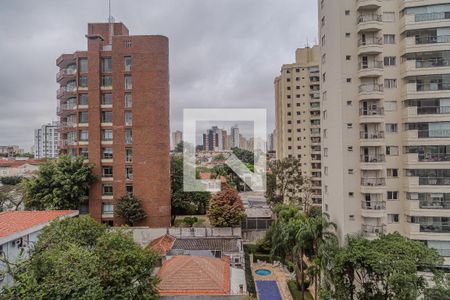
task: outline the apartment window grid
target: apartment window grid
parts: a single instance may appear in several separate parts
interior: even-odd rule
[[[102,195],[107,196],[112,196],[113,194],[113,188],[112,184],[103,184],[102,187]]]
[[[132,64],[132,60],[131,56],[125,56],[124,59],[124,71],[126,72],[130,72],[131,70]]]
[[[113,159],[113,149],[111,148],[103,148],[102,151],[102,159]]]
[[[102,169],[102,177],[113,177],[113,167],[111,166],[103,166]]]
[[[102,129],[101,134],[102,141],[112,141],[113,139],[113,130],[111,129]]]

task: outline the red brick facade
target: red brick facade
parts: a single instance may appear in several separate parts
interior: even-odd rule
[[[80,94],[87,93],[88,99],[88,106],[77,105],[75,109],[60,109],[62,152],[80,155],[88,149],[88,160],[96,165],[95,173],[100,178],[91,188],[89,198],[89,213],[99,221],[114,221],[114,226],[124,223],[109,211],[102,211],[103,204],[112,204],[125,194],[127,185],[132,186],[133,195],[140,200],[147,214],[147,218],[138,225],[147,225],[153,227],[164,227],[170,225],[170,169],[169,150],[170,144],[169,121],[169,54],[167,36],[129,36],[127,28],[121,23],[113,23],[112,45],[107,45],[110,38],[108,23],[88,24],[88,50],[70,55],[63,55],[57,59],[57,64],[62,69],[76,62],[78,72],[72,78],[77,81],[77,91],[58,93],[62,105],[71,97],[76,96],[79,102]],[[112,58],[112,70],[107,72],[102,71],[102,58]],[[88,58],[88,73],[80,73],[80,58]],[[113,166],[113,177],[102,177],[103,166]],[[88,124],[80,124],[78,113],[88,111]],[[104,129],[112,131],[112,141],[102,141],[102,133]],[[112,86],[106,87],[102,84],[102,76],[112,76]],[[104,148],[112,148],[113,158],[104,159],[102,152]],[[102,94],[112,94],[112,104],[102,104]],[[102,123],[102,112],[111,112],[112,122]],[[80,141],[80,130],[88,130],[88,143]],[[125,143],[125,130],[132,130],[132,141],[129,145]],[[125,107],[125,93],[131,93],[131,107]],[[112,196],[104,193],[102,185],[112,185]],[[80,80],[81,76],[87,76],[87,88],[80,88]],[[70,141],[67,134],[76,130],[77,142]],[[125,89],[125,76],[131,76],[132,87]],[[131,70],[125,70],[125,57],[131,57]],[[64,121],[71,119],[70,115],[76,115],[77,124],[68,124]],[[132,115],[132,124],[125,124],[125,113]],[[132,161],[126,161],[126,149],[132,152]],[[60,85],[64,86],[70,79],[63,79],[59,76]],[[131,178],[126,176],[126,168],[132,168]]]

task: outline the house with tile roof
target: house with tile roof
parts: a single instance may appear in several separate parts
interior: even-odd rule
[[[19,259],[26,258],[28,254],[29,248],[33,243],[37,242],[40,233],[44,227],[48,225],[52,221],[58,219],[78,216],[79,212],[75,210],[51,210],[47,211],[9,211],[0,213],[0,254],[4,260],[13,263]],[[0,288],[7,285],[11,284],[12,280],[11,276],[8,274],[3,275],[7,265],[0,261]]]
[[[38,171],[40,165],[44,161],[30,159],[24,160],[0,159],[0,177],[9,177],[13,176],[24,177],[31,177],[34,173]]]

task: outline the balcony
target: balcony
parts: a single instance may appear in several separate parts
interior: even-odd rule
[[[400,24],[401,32],[408,30],[417,30],[431,28],[436,28],[449,26],[446,20],[450,19],[450,12],[433,12],[431,13],[409,14],[403,16],[400,20]]]
[[[383,66],[383,61],[378,61],[374,60],[372,61],[364,62],[360,62],[358,67],[359,67],[358,75],[360,78],[363,77],[379,77],[383,75],[383,70],[384,64]]]
[[[315,100],[319,101],[320,99],[320,91],[311,91],[310,93],[311,101],[315,101]]]
[[[450,83],[441,82],[431,83],[412,83],[407,83],[405,91],[404,89],[402,95],[403,98],[412,100],[413,99],[438,98],[450,98]]]
[[[363,217],[374,218],[379,218],[383,217],[386,211],[386,202],[382,201],[369,201],[363,200],[361,204],[362,211],[361,212]]]
[[[450,35],[443,35],[439,36],[433,36],[415,37],[413,36],[404,38],[401,43],[400,48],[401,52],[406,53],[424,52],[443,51],[448,50],[450,42]]]
[[[427,130],[417,130],[417,136],[419,139],[422,138],[450,138],[450,129],[429,129]]]
[[[360,162],[365,163],[376,163],[385,162],[385,155],[383,154],[375,154],[373,155],[361,155],[360,158]]]
[[[373,32],[382,30],[383,25],[382,22],[382,16],[378,14],[363,14],[357,17],[357,28],[358,32]]]
[[[421,76],[426,75],[446,74],[450,73],[450,60],[442,58],[436,58],[434,59],[412,60],[408,60],[402,63],[401,70],[401,77]]]
[[[360,100],[381,99],[383,96],[383,86],[382,84],[370,83],[364,83],[359,86],[359,98]]]
[[[375,10],[381,7],[382,3],[382,0],[356,0],[358,10]]]
[[[58,83],[62,83],[60,82],[64,79],[74,79],[74,76],[77,72],[78,71],[74,68],[63,68],[65,69],[61,69],[56,75],[56,79]]]
[[[419,177],[419,185],[431,185],[446,186],[450,185],[450,177]]]
[[[358,55],[364,54],[368,55],[372,54],[373,55],[381,54],[383,51],[383,42],[382,38],[365,38],[364,40],[359,38],[358,43]]]
[[[369,107],[361,107],[359,111],[360,121],[360,123],[382,123],[384,120],[384,109],[383,107],[375,106],[377,105],[371,106],[369,104]]]
[[[67,86],[61,86],[57,91],[57,98],[61,98],[67,96],[74,96],[74,92],[75,94],[77,92],[77,88],[74,86],[69,87]]]
[[[361,186],[368,187],[381,187],[385,186],[385,178],[373,177],[362,177],[361,180]]]
[[[378,235],[386,233],[386,225],[382,224],[383,225],[375,225],[363,224],[362,227],[362,233],[370,237],[375,237]]]

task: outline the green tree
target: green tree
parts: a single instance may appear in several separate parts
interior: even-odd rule
[[[216,227],[230,227],[240,225],[240,223],[245,217],[245,211],[241,200],[237,192],[227,184],[223,184],[220,192],[219,192],[212,198],[209,209],[207,215],[212,225]]]
[[[370,241],[361,236],[348,236],[346,245],[341,248],[334,247],[325,251],[332,254],[329,266],[324,269],[327,280],[326,289],[323,293],[330,295],[334,299],[389,299],[403,300],[416,299],[426,291],[428,287],[427,281],[419,271],[425,270],[434,275],[433,281],[438,284],[434,291],[443,292],[439,288],[441,274],[437,269],[442,263],[442,259],[434,249],[429,248],[421,242],[409,240],[397,233],[392,234],[382,235],[377,239]]]
[[[252,166],[255,162],[254,153],[251,151],[239,148],[233,148],[232,151],[233,154],[236,155],[237,158],[244,163],[252,164]]]
[[[24,202],[27,209],[43,210],[46,209],[79,209],[80,203],[87,200],[88,191],[91,184],[95,181],[95,177],[92,173],[94,166],[93,164],[84,164],[84,157],[78,157],[62,156],[55,160],[50,160],[41,165],[36,176],[30,179],[23,179]]]
[[[117,216],[122,217],[127,225],[132,226],[137,222],[142,220],[146,218],[147,216],[139,201],[136,197],[127,194],[121,197],[117,202],[115,212]]]
[[[10,176],[6,177],[2,177],[0,178],[0,182],[5,185],[15,185],[19,184],[22,180],[22,177],[18,176]]]
[[[171,161],[171,220],[173,225],[177,215],[188,214],[204,214],[206,211],[210,197],[210,192],[185,192],[183,188],[183,158],[172,158]]]
[[[271,172],[274,178],[269,178],[271,181],[269,186],[270,190],[269,194],[272,199],[272,203],[281,203],[288,200],[289,201],[297,204],[301,202],[303,183],[304,183],[304,179],[301,173],[301,165],[300,160],[292,157],[286,157],[286,158],[272,162],[269,166]]]
[[[174,151],[174,152],[179,153],[183,153],[184,145],[183,141],[182,141],[176,145]]]
[[[151,276],[158,259],[158,255],[134,243],[130,235],[120,230],[109,230],[89,217],[82,217],[78,218],[70,218],[53,222],[43,230],[38,242],[31,249],[29,258],[20,262],[11,269],[14,280],[14,285],[4,291],[4,296],[9,299],[157,299],[158,294],[156,289],[157,277]]]

